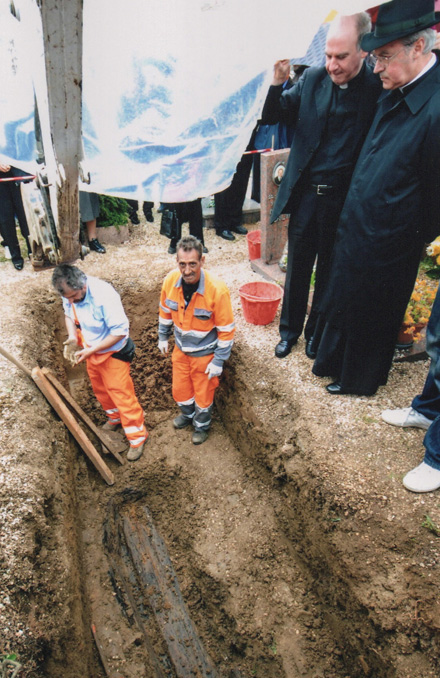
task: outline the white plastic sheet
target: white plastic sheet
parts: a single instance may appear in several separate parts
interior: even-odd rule
[[[92,182],[79,188],[106,194],[167,202],[191,200],[211,194],[228,186],[261,111],[275,60],[305,55],[314,35],[333,10],[351,14],[365,8],[365,2],[356,0],[276,0],[160,0],[84,0],[83,27],[83,120],[84,168],[91,173]],[[3,127],[0,131],[0,152],[14,163],[28,169],[32,150],[30,87],[24,81],[32,74],[37,82],[37,95],[43,126],[48,136],[48,119],[41,77],[42,63],[38,39],[41,34],[38,17],[28,8],[35,0],[15,0],[21,6],[22,30],[35,41],[34,54],[20,70],[22,77],[22,101],[18,111],[11,105],[5,118],[9,98],[3,88],[0,111]],[[7,53],[7,39],[2,21],[0,45],[3,54]]]

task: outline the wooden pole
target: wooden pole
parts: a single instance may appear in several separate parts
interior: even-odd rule
[[[35,367],[32,371],[32,378],[40,390],[68,428],[83,450],[100,474],[109,485],[114,485],[114,478],[113,474],[103,460],[70,411],[57,392],[39,367]]]
[[[31,372],[26,366],[13,356],[7,351],[1,347],[0,348],[0,354],[8,360],[12,362],[14,364],[20,369],[31,379],[32,379],[32,374]]]
[[[78,167],[81,156],[81,101],[82,79],[82,0],[44,0],[40,5],[42,21],[48,94],[51,138],[42,140],[45,146],[53,143],[54,153],[58,165],[62,165],[61,182],[57,194],[57,228],[60,242],[61,258],[63,262],[73,261],[79,257],[80,249],[79,230]]]

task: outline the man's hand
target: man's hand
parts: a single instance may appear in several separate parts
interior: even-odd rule
[[[205,374],[208,374],[208,378],[209,380],[214,377],[219,377],[223,371],[223,367],[221,366],[216,365],[211,361],[207,366],[206,371],[205,369]]]
[[[159,340],[158,345],[158,347],[160,351],[163,355],[166,355],[168,352],[168,340]]]
[[[88,358],[95,353],[96,353],[96,347],[88,346],[84,348],[79,347],[81,348],[80,349],[75,355],[76,363],[74,364],[79,364]]]
[[[274,85],[281,85],[286,81],[290,74],[290,61],[287,59],[277,61],[274,65],[274,75],[272,83]]]
[[[68,361],[74,366],[77,364],[77,353],[81,350],[81,346],[77,343],[76,339],[68,338],[63,344],[64,348],[63,353],[64,358]]]

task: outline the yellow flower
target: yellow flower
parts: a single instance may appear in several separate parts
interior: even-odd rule
[[[430,243],[426,250],[428,256],[437,256],[440,252],[440,236],[438,236],[435,240]]]

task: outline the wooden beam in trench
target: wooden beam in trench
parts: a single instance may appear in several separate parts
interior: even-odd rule
[[[47,378],[58,392],[68,404],[76,413],[107,449],[121,464],[124,464],[124,459],[118,454],[127,448],[127,443],[123,441],[119,442],[112,439],[102,429],[98,428],[78,404],[71,395],[49,370],[46,368],[42,368],[42,372]]]
[[[176,573],[171,562],[166,546],[156,528],[150,512],[147,507],[132,506],[119,515],[119,507],[114,506],[107,521],[105,539],[113,569],[121,579],[139,628],[152,646],[149,636],[152,615],[165,643],[169,659],[178,678],[187,678],[191,676],[198,678],[218,678],[218,673],[201,640],[192,621],[181,593]],[[163,675],[160,670],[156,675]]]
[[[32,371],[32,377],[37,386],[60,417],[97,470],[109,485],[113,485],[115,483],[113,474],[89,439],[81,428],[71,412],[63,401],[60,396],[39,367],[35,367]]]

